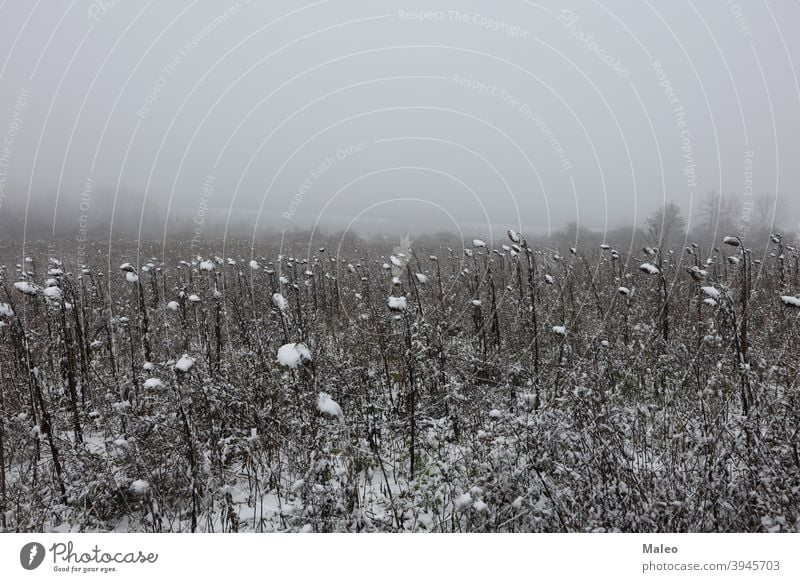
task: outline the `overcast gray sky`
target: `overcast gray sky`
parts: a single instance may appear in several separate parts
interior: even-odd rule
[[[54,217],[84,215],[115,197],[194,218],[210,214],[279,226],[330,225],[371,231],[389,219],[402,229],[516,227],[542,231],[574,220],[594,228],[637,223],[666,199],[678,202],[688,215],[697,196],[712,190],[747,198],[751,192],[773,192],[792,200],[800,182],[800,92],[798,88],[800,3],[752,1],[489,2],[434,0],[399,1],[137,2],[126,0],[54,2],[7,0],[0,4],[0,170],[0,204],[41,199]]]

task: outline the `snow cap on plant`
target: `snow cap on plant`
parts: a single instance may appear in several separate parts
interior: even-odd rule
[[[741,243],[739,238],[737,237],[728,236],[724,237],[722,242],[727,245],[735,247],[737,247],[741,246]]]

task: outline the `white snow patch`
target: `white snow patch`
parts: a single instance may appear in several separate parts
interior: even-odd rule
[[[486,242],[480,239],[473,239],[472,243],[474,248],[486,248],[487,244],[486,246]]]
[[[719,299],[720,293],[717,289],[712,286],[701,286],[701,291],[706,295],[714,300]]]
[[[274,293],[272,297],[273,304],[281,311],[285,311],[289,307],[289,303],[281,293]]]
[[[424,284],[428,283],[428,277],[425,275],[421,273],[416,273],[416,278],[420,284]]]
[[[277,355],[277,362],[292,369],[296,369],[300,363],[307,361],[311,361],[312,357],[308,347],[303,343],[290,343],[282,345],[278,350]]]
[[[727,236],[723,238],[723,244],[727,244],[728,245],[737,247],[740,246],[740,240],[735,237]]]
[[[195,362],[195,359],[185,354],[178,360],[178,361],[175,365],[175,370],[182,373],[187,373],[193,366]]]
[[[149,378],[144,383],[144,389],[159,389],[164,388],[164,384],[160,379],[156,378]]]
[[[658,268],[654,265],[650,263],[646,262],[640,265],[641,270],[650,274],[656,274],[660,272]]]
[[[341,421],[343,421],[343,413],[340,405],[331,398],[329,394],[323,392],[318,394],[317,405],[318,409],[321,413],[329,415],[337,418]]]
[[[781,296],[781,301],[786,305],[791,307],[800,308],[800,298],[792,296]]]
[[[131,483],[130,488],[131,492],[138,495],[144,495],[148,492],[150,488],[150,484],[145,480],[141,479],[137,479]]]
[[[9,317],[9,318],[14,316],[14,314],[13,310],[9,304],[4,303],[0,303],[0,316]]]
[[[562,336],[566,336],[566,327],[564,326],[553,326],[552,330],[554,334]]]
[[[199,268],[200,270],[205,271],[209,271],[209,272],[214,270],[214,266],[212,261],[207,260],[200,262]]]
[[[14,283],[14,288],[18,291],[26,295],[32,296],[37,294],[40,289],[36,286],[31,284],[25,281],[22,281]]]
[[[466,492],[454,500],[455,507],[457,511],[463,511],[468,508],[472,505],[472,498],[469,492]]]
[[[135,273],[131,272],[127,272],[126,274],[126,278],[129,283],[137,283],[139,280],[139,278]]]
[[[166,308],[173,311],[177,311],[179,308],[179,303],[175,301],[171,301],[167,303]]]
[[[59,287],[52,286],[45,288],[43,292],[46,298],[52,301],[60,301],[63,297],[63,293]]]
[[[398,311],[405,311],[407,308],[407,302],[405,297],[390,296],[388,299],[388,306],[391,310]]]

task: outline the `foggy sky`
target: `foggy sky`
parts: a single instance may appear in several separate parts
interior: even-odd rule
[[[695,221],[698,196],[712,190],[741,197],[768,191],[793,200],[800,182],[800,92],[798,78],[800,4],[793,2],[575,2],[374,1],[162,2],[102,1],[44,2],[6,0],[0,12],[0,213],[13,208],[44,208],[50,222],[67,221],[76,231],[116,205],[115,222],[145,224],[168,211],[196,222],[201,232],[213,219],[288,229],[315,224],[358,230],[463,229],[466,233],[508,228],[545,232],[574,220],[593,229],[638,224],[664,200],[673,200]]]

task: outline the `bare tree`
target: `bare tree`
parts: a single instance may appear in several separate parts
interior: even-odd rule
[[[649,241],[652,245],[660,248],[664,247],[667,248],[672,244],[681,243],[685,236],[686,221],[682,215],[679,206],[671,201],[656,210],[646,221],[646,234]]]
[[[780,195],[768,193],[761,193],[755,197],[752,212],[750,216],[750,227],[749,238],[758,243],[765,243],[767,238],[771,233],[782,231],[786,225],[786,221],[789,211],[789,205],[787,200]]]

